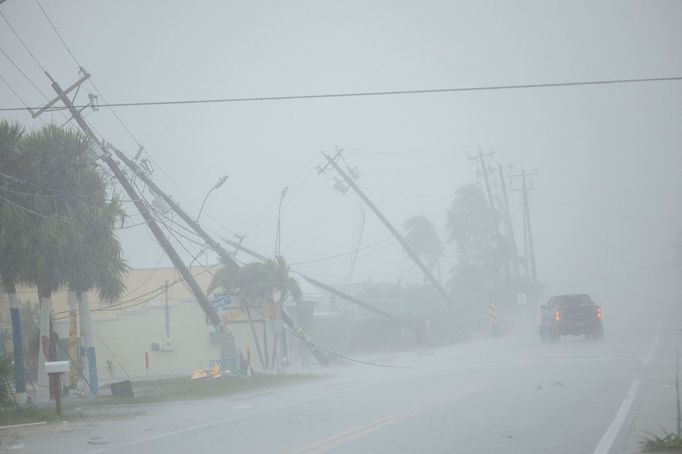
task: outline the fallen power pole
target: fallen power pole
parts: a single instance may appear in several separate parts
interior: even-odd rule
[[[400,233],[381,212],[355,182],[338,164],[335,159],[323,153],[328,162],[339,174],[343,179],[358,195],[370,208],[393,235],[398,241],[408,255],[417,265],[441,297],[451,308],[455,305],[441,284],[419,258],[412,248]]]
[[[129,158],[121,151],[110,145],[107,148],[111,149],[121,161],[125,163],[157,196],[161,197],[182,220],[200,236],[213,251],[217,253],[224,262],[229,266],[238,266],[227,250],[209,234],[205,230],[200,224],[183,209],[179,205],[175,200],[158,187],[137,163]],[[298,325],[286,311],[282,308],[282,320],[297,336],[301,337],[319,362],[323,364],[327,362],[326,356],[316,348],[308,335]],[[266,257],[255,252],[236,243],[235,246],[261,261],[269,260]],[[247,310],[250,324],[253,329],[250,311]]]
[[[215,309],[210,303],[207,297],[157,223],[149,209],[112,156],[106,146],[100,142],[90,127],[81,115],[81,111],[77,109],[67,95],[90,77],[88,73],[82,70],[84,76],[65,91],[60,86],[46,71],[45,73],[51,81],[52,88],[59,95],[36,113],[31,112],[35,118],[60,100],[67,107],[73,118],[89,139],[98,145],[101,151],[98,157],[102,159],[111,170],[139,211],[155,238],[189,287],[204,312],[216,331],[224,332],[223,324]]]
[[[195,219],[188,215],[178,204],[174,199],[167,194],[154,183],[144,170],[122,152],[114,147],[110,145],[108,146],[117,156],[123,162],[156,194],[162,198],[171,208],[175,212],[205,241],[207,245],[217,253],[222,258],[229,261],[229,263],[234,263],[229,252],[219,243],[212,238]],[[316,287],[333,294],[343,299],[360,306],[368,310],[393,320],[400,323],[407,323],[398,317],[397,317],[348,294],[321,282],[313,278],[297,272],[301,277]],[[225,243],[246,254],[260,261],[267,261],[268,257],[254,251],[238,242],[227,239],[222,239]],[[292,322],[291,317],[286,317]]]
[[[336,289],[312,278],[299,273],[300,276],[307,281],[315,286],[332,294],[347,300],[361,307],[379,314],[398,323],[405,325],[416,331],[417,335],[420,336],[420,331],[418,327],[407,321],[390,313],[374,307],[366,303],[361,300]]]

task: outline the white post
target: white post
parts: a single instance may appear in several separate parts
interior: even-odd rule
[[[78,384],[79,368],[79,356],[77,339],[78,337],[78,322],[77,318],[78,306],[77,292],[74,290],[68,290],[69,323],[69,330],[68,351],[70,362],[71,362],[69,376],[69,387],[72,389],[76,389]]]
[[[97,372],[95,347],[88,298],[88,292],[78,292],[79,311],[81,323],[82,339],[84,338],[87,358],[87,366],[89,387],[92,394],[97,395],[99,389]]]

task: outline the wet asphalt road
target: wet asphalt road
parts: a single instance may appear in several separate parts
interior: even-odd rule
[[[639,453],[639,440],[649,432],[659,432],[659,425],[674,430],[674,387],[675,347],[681,339],[682,320],[672,319],[608,324],[604,341],[586,341],[581,338],[563,338],[560,344],[541,344],[535,336],[530,325],[518,324],[514,333],[500,339],[484,338],[449,347],[371,357],[392,367],[348,366],[329,369],[326,378],[311,383],[267,390],[260,393],[212,400],[110,408],[101,410],[129,416],[99,421],[49,425],[1,432],[2,448],[24,453],[158,453],[179,454],[211,452],[250,453],[498,453]]]

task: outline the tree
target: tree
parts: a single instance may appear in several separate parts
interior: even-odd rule
[[[504,294],[506,284],[502,270],[508,248],[503,244],[504,240],[496,235],[495,220],[482,189],[473,183],[459,187],[456,191],[455,198],[448,212],[447,226],[450,233],[449,240],[456,242],[458,264],[454,267],[450,285],[460,301],[464,302],[475,313],[481,313],[481,305],[494,301]]]
[[[239,297],[243,303],[253,307],[269,302],[284,302],[289,295],[298,302],[302,295],[300,287],[295,278],[289,276],[289,268],[282,256],[263,262],[257,262],[239,266],[232,261],[221,260],[221,268],[217,270],[213,277],[208,290],[210,292],[219,288]],[[280,296],[277,301],[272,300],[277,292]]]
[[[68,286],[82,293],[96,287],[105,299],[113,300],[123,291],[123,274],[126,268],[122,259],[120,245],[113,231],[117,217],[121,214],[118,200],[108,200],[108,188],[91,152],[88,139],[76,131],[66,130],[51,125],[25,135],[19,143],[25,163],[30,172],[30,180],[38,191],[27,201],[30,212],[34,214],[26,229],[30,245],[30,266],[24,279],[37,287],[40,300],[40,331],[39,390],[47,386],[44,370],[44,361],[49,359],[49,326],[52,293],[59,288]]]
[[[263,367],[268,367],[267,356],[264,356],[251,318],[251,309],[262,309],[268,305],[277,307],[281,312],[281,306],[290,295],[296,302],[302,298],[302,292],[298,283],[293,277],[289,276],[289,268],[284,259],[279,256],[274,259],[247,264],[240,267],[234,261],[221,259],[221,266],[214,275],[208,289],[209,293],[217,289],[221,289],[230,294],[238,297],[248,316],[258,355]]]
[[[434,226],[428,218],[422,215],[418,215],[407,219],[403,225],[406,232],[405,239],[419,257],[424,259],[427,268],[431,271],[438,263],[443,250],[443,246]]]
[[[23,207],[23,203],[30,203],[31,191],[36,191],[26,183],[27,167],[19,148],[24,132],[22,126],[2,120],[0,124],[0,168],[2,172],[0,179],[0,245],[0,279],[2,283],[2,290],[8,295],[13,336],[14,368],[13,366],[16,394],[26,393],[26,379],[21,318],[19,304],[16,292],[16,286],[28,273],[32,245],[27,234],[30,214]]]

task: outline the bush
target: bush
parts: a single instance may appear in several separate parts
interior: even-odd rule
[[[0,359],[0,408],[4,408],[14,406],[16,402],[15,402],[13,389],[11,383],[13,371],[13,365],[10,355]]]

